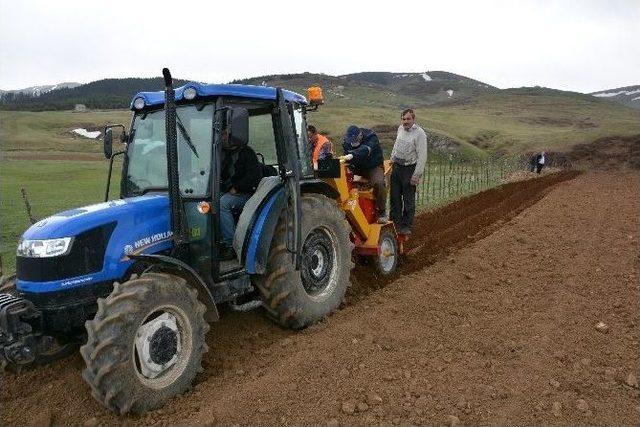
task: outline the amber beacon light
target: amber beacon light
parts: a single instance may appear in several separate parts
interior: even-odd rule
[[[323,95],[321,87],[317,86],[312,86],[308,88],[308,95],[309,103],[312,105],[321,105],[325,102],[324,101]]]

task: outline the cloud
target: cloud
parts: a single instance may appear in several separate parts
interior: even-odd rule
[[[538,85],[582,91],[590,91],[639,83],[637,73],[640,68],[640,1],[499,1],[495,0],[454,2],[433,1],[406,3],[381,2],[353,3],[331,0],[319,3],[288,0],[277,2],[186,2],[178,7],[169,2],[125,1],[96,2],[61,0],[54,2],[39,0],[16,2],[0,0],[0,87],[8,89],[67,81],[87,82],[107,77],[158,76],[162,67],[169,66],[176,76],[210,82],[225,82],[238,78],[269,74],[308,71],[335,75],[363,71],[395,71],[416,72],[442,70],[463,74],[500,87]]]

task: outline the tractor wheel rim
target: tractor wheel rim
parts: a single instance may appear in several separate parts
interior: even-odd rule
[[[325,267],[325,258],[324,251],[318,249],[313,253],[312,258],[312,267],[311,271],[314,277],[320,277]]]
[[[395,263],[396,255],[395,250],[395,246],[390,237],[385,237],[382,241],[380,247],[380,254],[378,255],[380,264],[384,272],[388,273],[392,270]]]
[[[301,270],[302,284],[307,295],[313,299],[322,300],[333,293],[334,289],[337,285],[337,266],[334,264],[337,257],[337,240],[332,232],[323,226],[310,231],[303,245],[302,267]]]
[[[161,389],[167,387],[180,377],[188,364],[193,350],[192,343],[193,331],[186,315],[183,310],[175,306],[166,306],[155,309],[149,313],[137,329],[132,350],[132,358],[137,376],[144,384],[153,389]]]

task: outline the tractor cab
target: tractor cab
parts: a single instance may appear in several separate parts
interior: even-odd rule
[[[239,85],[205,85],[190,83],[174,90],[174,103],[164,102],[169,98],[165,92],[142,92],[134,96],[130,107],[134,113],[130,133],[125,136],[126,145],[123,152],[112,154],[113,132],[119,125],[107,126],[105,133],[105,153],[110,158],[119,154],[124,155],[120,194],[122,200],[150,194],[167,194],[170,207],[160,218],[175,244],[164,251],[168,256],[171,252],[195,270],[211,289],[218,290],[217,300],[232,298],[236,286],[238,295],[251,286],[246,273],[263,272],[265,259],[258,259],[256,254],[260,241],[259,231],[254,227],[262,210],[271,198],[286,199],[290,217],[294,217],[301,181],[314,181],[314,175],[308,146],[305,121],[307,100],[296,93],[268,87]],[[222,179],[223,168],[237,159],[238,152],[246,146],[258,157],[258,171],[234,171],[261,175],[259,183],[252,191],[244,209],[233,212],[236,229],[233,246],[237,257],[230,261],[221,260],[222,236],[220,210],[220,200],[225,191]],[[134,246],[126,255],[133,259],[155,251],[147,245]],[[167,132],[167,122],[175,120],[175,132]],[[232,287],[217,285],[229,280],[235,283]],[[293,240],[296,231],[292,225],[289,234]],[[171,159],[173,147],[176,155]]]

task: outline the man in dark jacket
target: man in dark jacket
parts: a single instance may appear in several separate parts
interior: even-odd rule
[[[220,199],[220,225],[223,247],[220,253],[221,259],[226,260],[235,259],[236,255],[232,247],[236,226],[233,214],[239,214],[248,200],[255,191],[262,177],[262,167],[254,151],[246,145],[242,146],[234,145],[224,133],[222,137],[223,156],[221,164],[220,188],[222,195]]]
[[[373,130],[358,127],[352,124],[348,128],[343,141],[343,147],[345,155],[352,155],[350,165],[356,175],[360,175],[367,178],[373,187],[378,217],[378,222],[385,223],[389,220],[386,215],[386,189],[384,175],[383,158],[383,152],[376,134]]]

